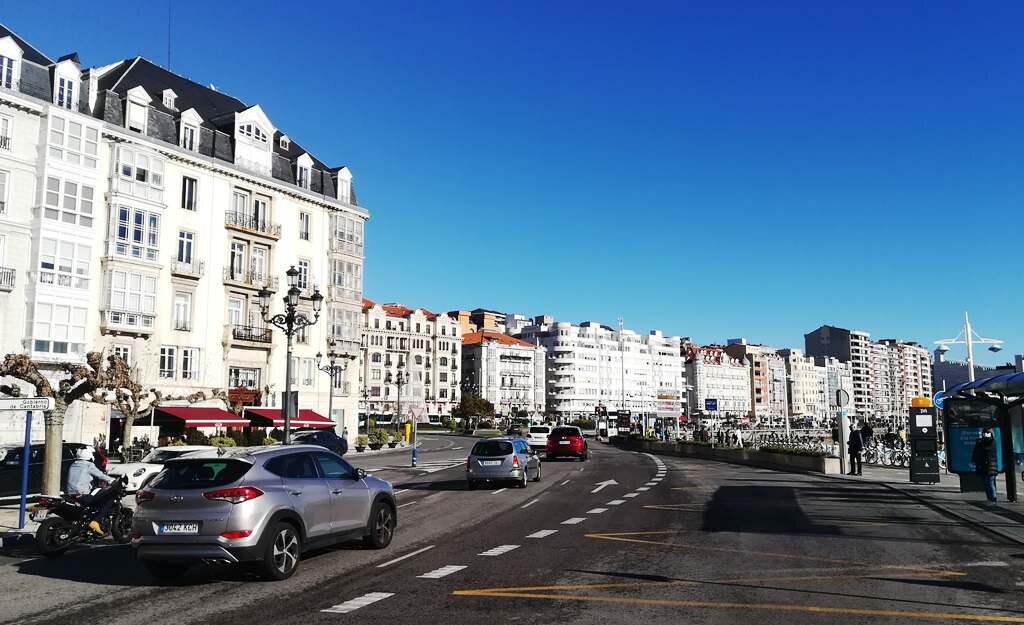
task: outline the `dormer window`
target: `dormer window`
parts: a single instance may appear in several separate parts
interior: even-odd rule
[[[69,78],[59,77],[56,104],[61,107],[72,110],[76,107],[73,106],[75,90],[74,85],[75,81]]]
[[[297,168],[297,177],[296,184],[301,188],[305,189],[309,189],[310,173],[309,167],[299,166]]]
[[[282,136],[279,141],[280,149],[287,150],[290,148],[290,139],[286,136]]]
[[[196,127],[183,123],[181,126],[181,147],[190,151],[196,151],[197,140],[196,142],[197,129]]]
[[[239,125],[238,130],[239,135],[246,137],[258,142],[267,143],[268,139],[266,132],[261,129],[258,125],[251,123],[247,123]]]
[[[15,71],[15,60],[12,58],[0,56],[0,86],[10,89],[13,89],[16,83],[14,78],[18,75]]]
[[[170,89],[165,89],[163,92],[163,103],[164,107],[169,109],[176,110],[176,94]]]
[[[147,107],[148,106],[129,100],[127,104],[127,125],[129,129],[142,133],[146,133]]]

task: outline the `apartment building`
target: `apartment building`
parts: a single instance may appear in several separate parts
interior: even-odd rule
[[[816,365],[814,357],[804,356],[800,350],[792,349],[785,349],[777,351],[784,360],[789,384],[789,416],[794,417],[802,417],[817,425],[824,424],[829,416],[828,385],[827,367]]]
[[[780,423],[789,413],[789,403],[787,381],[787,369],[783,357],[778,354],[776,348],[760,345],[749,344],[745,338],[729,339],[725,348],[730,357],[746,363],[750,377],[751,403],[750,417],[755,425],[768,425]]]
[[[617,329],[592,321],[577,324],[557,321],[549,315],[535,316],[532,324],[523,328],[519,335],[522,340],[545,347],[547,364],[547,411],[557,418],[564,420],[593,416],[596,407],[601,406],[611,411],[628,410],[634,418],[650,428],[658,415],[658,393],[679,395],[684,388],[683,363],[681,356],[682,337],[667,337],[655,329],[645,336],[624,328]]]
[[[362,299],[362,341],[359,382],[361,389],[361,411],[370,415],[398,415],[401,406],[421,405],[430,421],[438,421],[443,416],[448,416],[461,399],[460,389],[462,354],[462,338],[457,320],[422,308],[412,308],[396,303],[379,304],[367,299]],[[401,408],[400,420],[408,417],[406,408]]]
[[[494,404],[496,412],[504,416],[514,416],[526,411],[531,420],[540,420],[545,416],[546,400],[546,349],[542,346],[493,331],[483,331],[462,335],[462,382],[464,390],[473,392]]]
[[[884,339],[878,342],[887,350],[889,363],[890,383],[889,407],[888,414],[897,415],[908,415],[913,397],[931,397],[933,392],[932,367],[929,351],[918,343],[889,339]]]
[[[326,298],[318,323],[296,334],[292,379],[301,407],[326,412],[329,378],[315,369],[314,356],[332,336],[342,349],[358,350],[365,209],[357,204],[349,168],[327,166],[277,127],[262,108],[170,72],[139,56],[87,69],[73,53],[52,61],[8,29],[0,27],[0,262],[0,349],[26,353],[42,364],[81,360],[89,350],[116,352],[137,368],[143,384],[173,396],[224,388],[239,403],[279,406],[285,380],[285,336],[264,322],[257,301],[261,288],[273,291],[271,313],[283,312],[284,271],[296,267],[301,312],[313,316],[311,295],[317,286]],[[356,432],[356,400],[353,371],[339,379],[334,414],[338,431]]]
[[[686,342],[680,347],[684,360],[689,404],[694,412],[707,416],[728,417],[746,417],[750,414],[752,401],[751,380],[746,361],[729,356],[725,347],[718,345],[710,345],[702,347]],[[716,400],[717,410],[713,413],[706,410],[706,402],[709,398]]]

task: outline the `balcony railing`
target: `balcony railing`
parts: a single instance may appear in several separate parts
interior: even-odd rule
[[[174,324],[174,329],[178,331],[191,331],[191,324],[190,320],[175,319]]]
[[[279,239],[281,235],[281,225],[261,219],[257,219],[251,215],[230,211],[225,212],[225,226],[232,227],[244,231],[263,235],[275,239]]]
[[[334,252],[341,252],[356,256],[363,256],[363,246],[361,242],[358,242],[353,239],[335,237],[331,237],[329,243],[329,251]]]
[[[16,271],[14,268],[0,267],[0,291],[10,291],[14,289]]]
[[[204,261],[194,261],[189,263],[177,261],[172,261],[170,265],[171,273],[174,275],[191,278],[198,279],[204,274],[205,266]]]
[[[266,274],[249,271],[236,271],[230,267],[224,269],[223,277],[224,281],[240,285],[258,289],[267,288],[268,290],[276,292],[278,289],[278,278],[275,276],[270,276]]]
[[[154,331],[155,321],[155,315],[152,314],[108,309],[102,311],[101,326],[104,330],[119,332],[137,334],[150,334]]]
[[[232,325],[232,339],[237,340],[264,343],[272,343],[272,333],[270,328],[241,325]]]
[[[5,150],[11,150],[11,138],[8,136],[0,136],[0,149]]]

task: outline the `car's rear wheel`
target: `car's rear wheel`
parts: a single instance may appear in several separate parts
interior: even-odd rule
[[[189,566],[187,563],[172,562],[144,560],[143,564],[149,574],[153,577],[159,580],[164,581],[175,579],[183,575],[187,570]]]
[[[528,470],[524,468],[522,472],[521,477],[517,480],[515,484],[517,488],[526,488],[528,481],[528,475],[527,477]]]
[[[541,480],[541,466],[542,465],[538,464],[535,477],[533,482],[540,482]]]
[[[273,580],[283,580],[292,576],[298,567],[301,554],[301,539],[294,526],[283,522],[278,522],[270,529],[260,570],[263,577]]]
[[[474,490],[478,487],[476,481],[472,480],[467,480],[467,485],[469,490]]]
[[[583,462],[587,461],[589,458],[589,452],[584,452],[580,457],[580,461]]]
[[[374,549],[382,549],[387,547],[393,539],[396,524],[394,511],[387,503],[379,501],[372,507],[369,525],[369,533],[363,540],[365,546]]]

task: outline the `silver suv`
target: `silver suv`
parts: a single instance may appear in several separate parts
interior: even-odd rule
[[[529,478],[538,483],[541,478],[541,464],[537,453],[531,449],[524,439],[513,437],[498,437],[479,440],[472,448],[466,464],[466,475],[468,486],[471,490],[483,482],[513,481],[517,487],[525,488]]]
[[[283,580],[295,573],[302,552],[345,540],[360,539],[370,548],[383,549],[391,542],[397,523],[397,510],[391,484],[355,468],[335,454],[313,444],[212,450],[193,453],[168,461],[163,471],[136,495],[138,503],[133,525],[132,543],[138,557],[154,577],[165,579],[180,576],[192,563],[205,562],[215,564],[253,563],[266,578]]]

